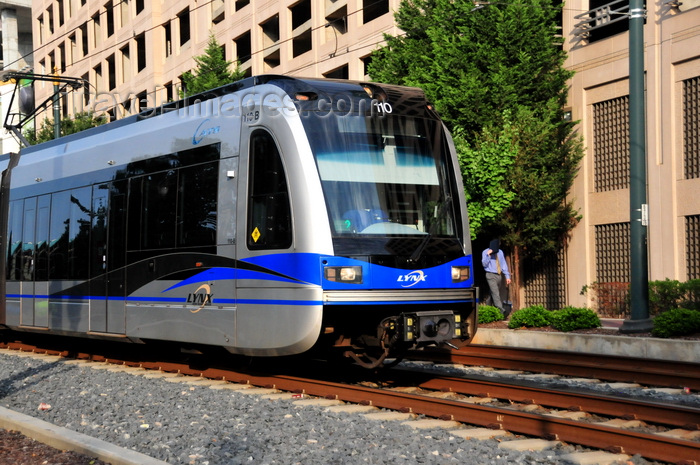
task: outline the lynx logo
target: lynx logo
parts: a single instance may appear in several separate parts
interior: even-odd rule
[[[212,305],[213,295],[210,286],[206,284],[202,284],[194,293],[190,293],[187,298],[187,303],[200,306],[196,309],[191,311],[191,313],[196,313],[200,311],[205,305]],[[205,291],[201,294],[200,291]]]
[[[192,140],[193,145],[199,144],[206,136],[219,133],[220,129],[220,126],[213,127],[202,129],[205,124],[211,120],[207,119],[198,126],[194,133]]]
[[[405,288],[411,287],[422,281],[426,281],[427,275],[421,270],[416,270],[404,275],[398,276],[397,282],[402,283],[407,283],[400,285]]]

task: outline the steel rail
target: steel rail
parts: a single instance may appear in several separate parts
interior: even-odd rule
[[[264,376],[216,368],[194,370],[185,365],[154,363],[147,363],[139,366],[179,372],[185,374],[189,373],[212,379],[224,379],[240,383],[356,403],[405,412],[410,412],[427,416],[510,431],[516,433],[547,438],[620,453],[637,454],[650,459],[671,462],[694,463],[695,458],[700,456],[700,442],[689,441],[653,434],[632,431],[598,424],[582,422],[505,408],[472,404],[420,395],[319,380],[313,380],[284,375]]]
[[[623,382],[633,382],[646,385],[685,388],[700,390],[700,363],[676,362],[668,360],[660,360],[582,353],[496,346],[472,345],[456,350],[427,350],[410,352],[406,359],[432,361],[440,363],[454,363],[475,366],[490,366],[496,368],[551,373],[569,376],[583,376]]]
[[[559,408],[571,411],[578,411],[638,420],[679,427],[690,430],[700,430],[700,409],[672,404],[635,400],[596,394],[591,394],[547,388],[547,389],[519,384],[511,384],[481,380],[446,377],[438,377],[419,384],[420,388],[444,392],[450,392],[509,400],[525,404]]]
[[[700,456],[700,442],[687,441],[659,435],[632,431],[596,424],[575,421],[499,407],[484,406],[414,394],[322,381],[305,379],[289,376],[256,376],[217,369],[206,369],[200,375],[221,379],[235,379],[236,382],[300,393],[418,414],[496,429],[502,429],[516,433],[559,440],[586,446],[629,454],[637,454],[650,459],[671,462],[688,462]]]
[[[547,438],[620,453],[637,454],[649,459],[677,463],[695,464],[696,457],[700,457],[700,442],[689,441],[660,435],[638,432],[597,424],[581,422],[506,408],[480,405],[420,395],[319,380],[312,380],[285,375],[259,375],[218,368],[195,369],[184,363],[151,361],[147,362],[124,361],[109,357],[80,354],[82,358],[145,368],[193,375],[213,379],[219,379],[327,398],[413,413],[496,429],[502,429],[515,433]],[[64,351],[37,350],[37,352],[64,354]]]

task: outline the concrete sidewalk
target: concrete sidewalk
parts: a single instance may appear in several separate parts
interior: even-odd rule
[[[28,437],[40,442],[61,450],[69,450],[84,454],[91,457],[96,457],[113,465],[167,465],[167,463],[138,452],[128,449],[119,447],[113,444],[38,419],[33,417],[0,407],[0,428],[17,431]]]

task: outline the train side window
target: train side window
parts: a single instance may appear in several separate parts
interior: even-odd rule
[[[252,133],[250,141],[249,176],[249,191],[247,222],[247,247],[252,250],[269,249],[285,249],[291,247],[292,241],[291,214],[286,176],[279,151],[275,142],[269,133],[259,129]]]
[[[21,276],[21,264],[22,242],[23,204],[23,200],[17,200],[10,203],[8,236],[8,247],[7,280],[19,280]]]
[[[92,187],[82,187],[84,188],[74,189],[70,192],[70,224],[68,240],[69,256],[68,254],[69,266],[69,279],[89,279],[90,238],[92,205]]]
[[[179,171],[178,218],[178,247],[210,246],[216,244],[218,173],[218,163],[208,163],[192,167],[184,168]]]
[[[69,279],[68,258],[70,252],[69,243],[70,207],[70,202],[71,194],[69,190],[52,194],[51,205],[51,214],[49,230],[49,280]]]
[[[177,189],[177,170],[169,170],[164,172],[152,174],[144,177],[141,217],[141,250],[151,249],[175,248],[175,236]]]
[[[128,180],[128,208],[127,219],[128,227],[126,231],[127,239],[127,250],[132,251],[137,251],[141,249],[141,235],[142,187],[144,177],[139,177]]]
[[[36,226],[36,254],[35,281],[44,281],[48,280],[48,257],[49,235],[50,207],[51,195],[45,195],[38,198],[38,204]]]

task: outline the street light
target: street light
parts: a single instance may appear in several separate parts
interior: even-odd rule
[[[646,199],[646,154],[644,72],[644,21],[646,13],[643,0],[629,0],[629,66],[630,176],[630,294],[631,314],[629,319],[625,320],[620,328],[621,333],[648,332],[654,325],[649,317],[648,294],[648,257],[647,246],[648,206]]]

